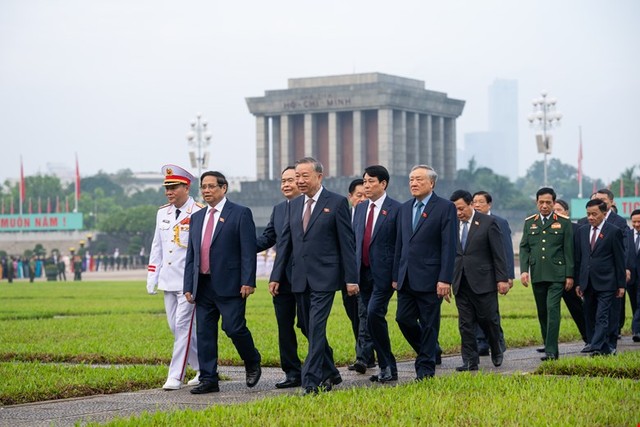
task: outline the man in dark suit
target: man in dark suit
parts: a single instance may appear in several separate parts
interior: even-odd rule
[[[219,391],[217,366],[218,362],[218,321],[222,316],[222,328],[234,344],[245,365],[247,387],[254,387],[261,377],[260,354],[256,348],[245,319],[246,299],[254,292],[256,284],[256,231],[250,209],[231,202],[225,197],[228,187],[227,179],[220,172],[206,171],[200,178],[202,196],[208,206],[192,215],[185,267],[184,294],[188,301],[196,304],[197,342],[200,371],[200,385],[190,390],[194,395]]]
[[[345,312],[351,323],[351,327],[354,335],[355,342],[356,362],[347,366],[349,370],[361,373],[365,373],[367,367],[375,367],[375,360],[372,350],[365,361],[365,370],[362,372],[361,364],[357,363],[358,356],[364,351],[360,346],[359,340],[360,322],[358,296],[354,295],[349,296],[344,285],[341,289],[342,299]],[[356,207],[361,203],[366,200],[364,189],[363,179],[358,178],[351,181],[348,190],[348,201],[351,206],[350,210],[352,224],[354,219]]]
[[[513,243],[512,241],[511,230],[507,220],[499,216],[493,214],[491,210],[492,206],[492,195],[485,191],[479,191],[473,194],[473,208],[477,211],[484,214],[493,216],[497,223],[502,234],[503,246],[504,246],[509,286],[511,289],[515,276]],[[478,352],[480,356],[488,356],[490,348],[486,336],[487,335],[479,324],[476,331],[476,336],[478,347]],[[498,306],[497,316],[500,327],[500,344],[503,351],[506,351],[506,344],[503,331],[501,325],[501,319]]]
[[[589,352],[588,340],[586,332],[585,318],[582,299],[577,294],[574,289],[568,290],[564,289],[563,292],[562,297],[580,333],[582,338],[586,345],[582,352]],[[554,213],[570,218],[569,206],[567,202],[561,199],[556,199],[554,206]],[[576,249],[575,241],[577,234],[577,230],[581,227],[577,224],[572,222],[571,224],[574,235],[574,254]]]
[[[532,215],[525,220],[522,239],[520,245],[520,257],[521,282],[526,288],[531,281],[533,290],[542,337],[545,344],[545,355],[540,359],[544,361],[557,359],[559,355],[558,340],[560,325],[560,302],[563,290],[572,290],[574,282],[574,253],[573,230],[569,218],[553,213],[553,208],[556,198],[556,193],[552,188],[544,187],[538,190],[536,194],[536,203],[539,213]]]
[[[440,323],[440,311],[442,299],[450,300],[451,289],[456,251],[456,211],[452,202],[439,197],[433,192],[437,179],[437,174],[431,166],[417,165],[412,168],[409,179],[409,186],[413,198],[403,204],[399,212],[396,245],[392,277],[393,281],[392,286],[398,290],[398,303],[396,320],[404,336],[417,353],[415,367],[418,380],[433,377],[435,373],[437,346]]]
[[[389,197],[386,192],[390,177],[387,169],[379,164],[366,167],[363,176],[365,194],[368,200],[357,205],[353,224],[356,240],[356,257],[357,267],[360,274],[360,292],[358,296],[360,323],[357,352],[356,371],[365,374],[367,367],[367,361],[373,359],[373,349],[377,353],[380,372],[370,377],[371,381],[389,382],[397,380],[397,365],[391,349],[387,323],[385,318],[390,300],[394,291],[391,285],[396,236],[396,220],[400,203]]]
[[[456,190],[449,199],[454,203],[459,221],[459,230],[454,273],[453,288],[459,315],[459,327],[461,338],[461,349],[463,364],[455,369],[459,371],[471,371],[478,370],[479,357],[476,338],[476,329],[479,323],[486,330],[494,366],[501,366],[503,359],[503,352],[500,342],[500,325],[498,319],[498,292],[503,295],[509,291],[508,277],[502,235],[501,231],[494,217],[474,211],[472,204],[473,198],[469,192],[462,190]]]
[[[586,205],[589,224],[582,226],[578,231],[576,255],[576,261],[578,274],[576,278],[576,292],[584,299],[587,333],[592,355],[609,354],[615,354],[617,345],[617,329],[618,313],[615,309],[614,300],[622,298],[625,292],[626,275],[625,270],[624,247],[624,236],[621,229],[605,221],[607,203],[599,199],[592,199]]]
[[[640,342],[640,307],[637,306],[640,301],[640,209],[635,209],[630,216],[632,223],[632,230],[628,233],[627,242],[627,260],[626,267],[628,271],[628,275],[627,290],[632,307],[635,307],[632,324],[633,342]],[[636,294],[634,299],[632,294]]]
[[[309,345],[307,357],[302,367],[302,385],[306,395],[329,389],[343,381],[333,361],[332,350],[327,341],[326,326],[336,292],[345,284],[349,296],[359,292],[355,255],[355,241],[346,198],[322,188],[323,168],[321,163],[309,156],[296,162],[296,180],[298,188],[304,196],[292,200],[289,204],[281,239],[277,244],[277,252],[269,287],[277,290],[288,259],[292,257],[292,290],[296,297],[302,329],[307,331]]]
[[[278,329],[278,342],[281,368],[285,373],[285,379],[276,383],[276,388],[287,388],[301,386],[301,362],[298,356],[297,347],[297,338],[295,330],[296,308],[296,302],[295,297],[291,290],[291,259],[289,259],[283,274],[279,279],[279,289],[270,288],[269,290],[272,295]],[[281,173],[281,191],[287,200],[283,201],[274,207],[268,224],[263,233],[257,240],[257,251],[260,252],[274,246],[281,237],[288,204],[291,200],[299,196],[300,192],[297,187],[295,177],[295,166],[289,166]]]

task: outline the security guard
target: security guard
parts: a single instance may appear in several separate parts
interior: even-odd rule
[[[149,294],[156,294],[156,289],[164,291],[165,308],[170,329],[174,336],[173,352],[167,380],[163,386],[164,390],[176,390],[182,388],[187,362],[194,370],[199,371],[196,342],[194,315],[194,305],[188,303],[183,294],[183,278],[191,215],[204,206],[196,202],[189,194],[190,184],[195,178],[183,168],[175,165],[165,165],[163,169],[165,193],[169,203],[159,208],[157,213],[155,233],[149,256],[147,290]],[[190,385],[199,385],[199,374],[186,384]]]
[[[553,207],[557,196],[553,188],[543,187],[536,194],[536,200],[539,213],[528,217],[525,221],[522,239],[520,245],[520,254],[521,282],[526,287],[531,281],[545,348],[545,355],[542,360],[554,360],[558,358],[558,340],[560,324],[560,303],[564,288],[568,291],[573,287],[574,263],[574,250],[572,226],[569,218],[553,213]]]

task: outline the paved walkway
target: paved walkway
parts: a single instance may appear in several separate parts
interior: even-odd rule
[[[220,382],[220,393],[201,395],[193,395],[189,393],[190,386],[177,391],[165,391],[161,389],[51,401],[0,407],[0,426],[72,426],[77,423],[98,422],[106,422],[117,417],[127,417],[140,414],[145,411],[152,412],[191,408],[195,410],[204,409],[211,405],[239,403],[286,394],[301,394],[301,388],[282,390],[275,389],[274,384],[284,376],[279,368],[264,368],[261,380],[255,388],[249,390],[244,383],[244,369],[240,367],[221,367],[219,372],[232,380]],[[486,372],[513,373],[534,371],[540,364],[540,353],[535,352],[535,347],[509,349],[505,355],[504,363],[499,369],[492,366],[489,356],[481,358],[480,370]],[[367,378],[377,369],[369,370],[366,375],[360,375],[341,366],[340,371],[344,381],[336,389],[367,386],[384,387],[390,386],[370,383]],[[442,365],[437,368],[437,375],[455,374],[454,368],[461,364],[460,356],[443,357]],[[408,382],[415,378],[415,374],[412,361],[399,363],[399,384]],[[560,345],[561,357],[578,355],[583,343],[566,343]],[[619,341],[619,351],[639,351],[640,347],[627,336]]]

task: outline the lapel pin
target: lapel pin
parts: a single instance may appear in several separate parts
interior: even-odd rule
[[[329,213],[330,211],[330,209],[328,208],[324,208],[323,211],[325,213]]]
[[[423,218],[427,218],[427,214],[424,212],[423,211],[422,216]]]
[[[220,217],[219,222],[224,223],[225,219],[222,217]]]

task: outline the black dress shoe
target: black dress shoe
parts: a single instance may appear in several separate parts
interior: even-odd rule
[[[258,364],[251,367],[246,367],[246,385],[250,388],[255,386],[258,382],[261,376],[261,368],[260,364]]]
[[[590,344],[586,344],[581,350],[580,352],[583,353],[591,353],[593,351],[591,346]]]
[[[357,360],[353,365],[354,370],[358,373],[361,374],[365,374],[367,369],[367,365],[363,362],[359,360]]]
[[[541,357],[542,362],[543,361],[556,360],[558,359],[558,356],[554,354],[548,353],[546,353],[545,356]]]
[[[442,356],[441,358],[442,352],[437,352],[436,357],[435,364],[437,365],[441,365],[442,361]]]
[[[484,347],[478,350],[479,357],[480,356],[489,356],[490,352],[488,347],[484,348]]]
[[[372,382],[379,382],[384,383],[392,381],[398,381],[398,376],[396,371],[396,373],[392,373],[390,368],[385,368],[380,371],[377,375],[373,375],[368,379]]]
[[[197,386],[191,389],[190,392],[192,394],[203,394],[215,392],[219,392],[220,391],[218,382],[217,381],[214,381],[210,382],[202,382]]]
[[[343,380],[340,374],[338,373],[334,375],[327,378],[322,382],[325,383],[330,383],[333,387],[333,385],[337,385],[341,383],[342,383]]]
[[[494,356],[492,353],[491,358],[491,359],[494,366],[497,367],[501,366],[503,362],[503,357],[504,357],[503,353],[501,353]]]
[[[543,347],[539,348],[537,348],[536,351],[540,353],[544,353],[545,352],[545,348]]]
[[[306,387],[303,393],[303,395],[307,396],[310,395],[316,395],[319,393],[319,389],[316,387]]]
[[[640,342],[640,334],[634,334],[632,337],[633,342]]]
[[[456,371],[460,372],[473,371],[478,371],[478,365],[467,364],[463,364],[463,365],[456,367]]]
[[[288,377],[283,380],[275,384],[275,387],[279,389],[298,387],[301,385],[301,379],[299,378],[290,378]]]

